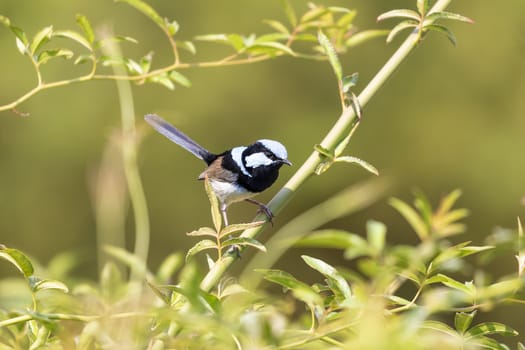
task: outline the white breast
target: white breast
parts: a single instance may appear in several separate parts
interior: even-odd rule
[[[213,190],[221,203],[223,203],[227,206],[232,203],[241,201],[254,196],[257,194],[248,191],[244,188],[236,184],[221,181],[211,180],[210,183]]]

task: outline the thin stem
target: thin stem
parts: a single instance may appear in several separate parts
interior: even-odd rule
[[[386,63],[372,79],[369,83],[358,96],[359,105],[364,107],[416,46],[420,38],[420,32],[412,32]],[[322,160],[321,156],[315,150],[307,159],[300,168],[274,197],[268,204],[273,213],[278,213],[291,199],[298,190],[314,172],[316,168]],[[342,139],[346,136],[349,129],[354,123],[356,118],[356,114],[354,108],[346,108],[332,128],[321,142],[321,146],[327,149],[333,149],[338,143]],[[218,282],[222,276],[229,267],[235,261],[236,257],[229,255],[218,261],[203,279],[200,286],[204,291],[210,291]],[[240,235],[243,237],[255,238],[263,230],[266,225],[255,228],[246,230]],[[452,0],[438,0],[433,7],[430,12],[441,11],[445,9]],[[259,216],[256,220],[263,219],[263,216]]]

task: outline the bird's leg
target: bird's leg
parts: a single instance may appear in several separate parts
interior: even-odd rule
[[[268,207],[264,204],[258,201],[248,198],[249,199],[244,199],[248,202],[257,205],[259,208],[259,213],[264,213],[266,216],[269,222],[273,225],[273,221],[274,215]]]
[[[227,210],[227,205],[225,203],[221,203],[220,205],[220,209],[223,219],[224,223],[224,227],[228,226]]]

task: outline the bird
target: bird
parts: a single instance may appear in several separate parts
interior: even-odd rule
[[[259,206],[259,210],[267,216],[269,222],[273,224],[272,220],[274,216],[270,209],[262,203],[251,198],[270,187],[278,178],[280,168],[284,165],[291,166],[285,146],[278,141],[266,139],[261,139],[247,146],[238,146],[217,154],[210,152],[174,126],[156,114],[147,114],[144,118],[155,130],[205,162],[207,166],[203,172],[198,176],[198,180],[208,179],[212,189],[219,201],[219,205],[225,226],[228,226],[227,209],[230,204],[242,201],[246,201]]]

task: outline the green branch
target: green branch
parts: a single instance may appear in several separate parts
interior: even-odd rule
[[[406,39],[358,96],[358,101],[360,106],[364,107],[392,74],[400,65],[420,41],[421,35],[420,31],[412,31]],[[315,172],[315,170],[323,160],[322,156],[315,150],[303,164],[300,168],[274,197],[268,205],[273,213],[278,213],[292,198],[297,191]],[[324,148],[329,150],[334,149],[341,140],[347,135],[348,131],[356,120],[356,114],[354,108],[346,108],[332,128],[324,138],[320,145]],[[220,279],[236,259],[236,255],[228,255],[216,263],[204,278],[200,286],[205,291],[209,291],[217,284]],[[429,13],[442,11],[449,5],[452,0],[438,0]],[[255,238],[263,230],[265,226],[247,230],[242,233],[241,237]]]

